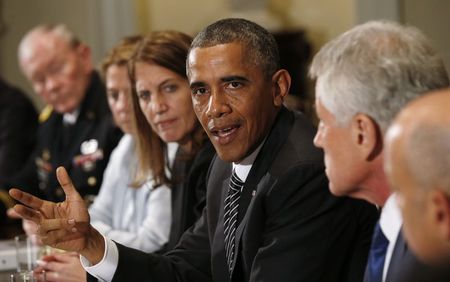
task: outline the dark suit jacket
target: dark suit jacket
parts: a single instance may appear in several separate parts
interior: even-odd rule
[[[385,282],[450,282],[450,269],[439,269],[428,265],[418,260],[408,247],[403,235],[401,231],[397,239],[387,273]]]
[[[83,196],[97,194],[101,184],[104,170],[107,164],[111,152],[117,144],[122,134],[118,128],[114,125],[107,101],[105,88],[97,73],[93,73],[86,95],[80,107],[80,112],[77,120],[74,125],[67,127],[63,126],[62,115],[53,111],[40,125],[38,133],[38,142],[37,147],[24,170],[15,176],[9,185],[21,188],[26,191],[53,201],[64,201],[64,194],[56,179],[55,170],[58,166],[65,166],[78,192]]]
[[[207,203],[202,216],[197,223],[184,234],[176,248],[163,256],[147,254],[118,245],[119,251],[119,262],[113,281],[284,281],[353,281],[358,282],[362,280],[373,228],[377,215],[376,208],[364,202],[350,199],[333,197],[329,192],[322,159],[322,152],[314,147],[312,141],[316,130],[302,114],[294,114],[283,108],[280,112],[267,138],[250,171],[240,199],[236,245],[236,258],[231,279],[227,270],[223,239],[223,204],[227,191],[232,165],[215,158],[210,168],[207,190]]]
[[[172,193],[171,197],[172,207],[172,220],[170,233],[168,242],[160,252],[161,253],[173,249],[177,244],[183,233],[191,226],[195,223],[200,216],[206,204],[206,175],[212,159],[215,154],[215,150],[209,140],[204,140],[206,141],[193,159],[186,159],[186,156],[182,156],[180,148],[178,151],[172,168],[173,184],[171,188]]]
[[[6,185],[10,176],[21,169],[33,150],[36,142],[36,135],[38,124],[37,112],[31,102],[22,91],[8,84],[0,78],[0,187],[2,195],[0,195],[0,223],[6,218],[5,211],[11,203],[6,195],[7,189]]]

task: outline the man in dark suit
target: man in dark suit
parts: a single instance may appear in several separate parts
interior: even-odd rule
[[[403,229],[406,238],[411,248],[423,262],[439,268],[447,269],[440,281],[450,281],[450,271],[448,267],[450,258],[450,173],[450,132],[449,128],[450,120],[450,89],[445,89],[427,95],[413,101],[402,110],[388,130],[385,139],[386,147],[385,170],[394,190],[402,198],[401,207],[404,222]],[[435,281],[428,273],[416,268],[406,253],[401,262],[410,268],[403,274],[404,282]],[[403,241],[401,245],[407,245]],[[400,250],[402,254],[407,252]]]
[[[405,244],[401,234],[402,218],[395,197],[391,192],[383,168],[383,136],[387,127],[400,109],[409,101],[421,95],[428,90],[448,87],[449,83],[448,76],[442,60],[422,33],[413,27],[406,27],[393,22],[373,21],[358,26],[348,31],[324,46],[313,59],[310,72],[316,80],[316,110],[321,122],[315,140],[316,146],[324,149],[327,174],[330,180],[330,189],[334,195],[345,195],[366,200],[382,208],[380,220],[375,229],[371,251],[369,256],[365,280],[370,282],[397,281],[402,270],[401,262],[407,257],[412,256],[409,260],[414,267],[425,269],[412,255]]]
[[[334,197],[328,191],[321,151],[313,147],[314,126],[301,114],[288,111],[282,104],[291,84],[288,72],[279,68],[278,52],[274,38],[260,26],[242,19],[225,19],[208,26],[193,41],[187,60],[187,68],[194,109],[217,152],[208,172],[206,207],[200,220],[186,232],[175,249],[163,255],[147,254],[122,246],[104,238],[89,225],[89,217],[63,168],[57,169],[58,177],[67,195],[67,200],[60,207],[15,190],[9,193],[18,200],[40,211],[39,215],[29,208],[16,205],[15,210],[24,217],[38,223],[43,241],[56,247],[80,252],[84,264],[89,272],[102,280],[111,281],[361,281],[370,242],[370,235],[377,215],[375,208],[362,201]],[[58,215],[49,210],[56,208],[61,209]]]
[[[64,166],[68,171],[80,194],[86,198],[97,194],[102,181],[103,172],[109,159],[110,154],[116,145],[121,135],[120,130],[114,125],[108,105],[105,88],[98,74],[94,71],[89,47],[77,39],[74,34],[63,25],[42,25],[34,28],[24,36],[19,46],[19,63],[24,74],[30,82],[34,90],[47,105],[41,114],[37,145],[32,157],[26,165],[8,184],[16,187],[22,187],[31,193],[40,195],[46,199],[54,201],[64,201],[64,194],[55,177],[55,169],[59,166]]]
[[[0,78],[0,222],[6,219],[6,209],[12,207],[13,202],[7,193],[6,184],[10,176],[20,169],[33,151],[36,141],[36,135],[38,124],[38,119],[36,111],[32,103],[21,90],[10,85]]]

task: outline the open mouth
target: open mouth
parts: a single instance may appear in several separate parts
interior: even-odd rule
[[[240,127],[240,125],[234,125],[219,129],[215,128],[211,130],[210,131],[213,137],[219,144],[224,145],[228,144],[229,143],[234,140],[234,139],[237,134],[237,132]]]

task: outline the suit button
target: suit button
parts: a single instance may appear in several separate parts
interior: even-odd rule
[[[91,186],[95,186],[97,184],[97,180],[96,177],[92,176],[88,178],[87,181],[88,185]]]

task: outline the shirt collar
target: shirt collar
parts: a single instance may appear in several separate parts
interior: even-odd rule
[[[78,107],[77,109],[69,113],[64,113],[63,116],[63,124],[66,125],[71,125],[75,124],[79,115],[80,111],[80,110]]]
[[[265,141],[264,139],[261,143],[252,153],[239,163],[234,163],[233,161],[233,169],[236,173],[239,178],[245,183],[246,179],[255,160]]]
[[[383,232],[386,237],[391,243],[396,241],[403,222],[400,209],[398,205],[395,193],[392,193],[387,200],[382,210],[380,217],[380,226]]]

